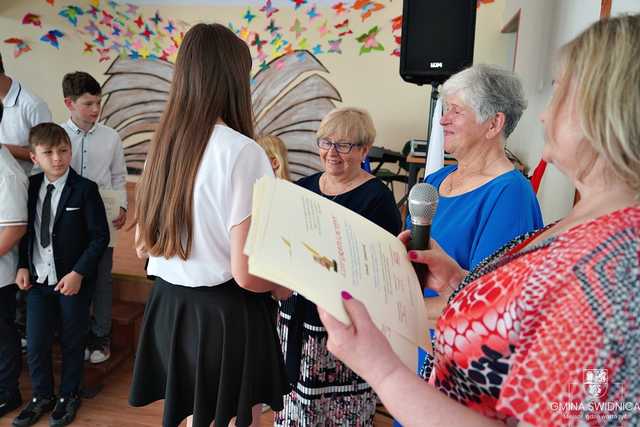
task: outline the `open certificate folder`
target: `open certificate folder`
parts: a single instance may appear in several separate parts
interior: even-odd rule
[[[308,190],[286,181],[270,177],[264,177],[256,182],[253,195],[252,222],[244,253],[249,256],[249,270],[251,274],[282,285],[297,292],[345,323],[350,323],[342,303],[340,292],[345,290],[364,303],[375,323],[389,340],[394,350],[408,367],[415,371],[417,363],[417,346],[426,347],[428,326],[426,310],[417,277],[407,257],[405,247],[395,236],[361,216]]]
[[[115,247],[117,231],[112,222],[120,215],[120,207],[125,205],[124,201],[126,198],[126,192],[122,191],[107,189],[100,189],[100,194],[104,204],[110,233],[110,238],[109,247]]]

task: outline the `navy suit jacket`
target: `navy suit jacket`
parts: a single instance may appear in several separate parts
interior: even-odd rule
[[[99,261],[108,245],[110,237],[105,208],[96,183],[77,174],[71,167],[54,217],[51,241],[58,280],[70,272],[74,271],[84,276],[84,281],[93,276]],[[38,196],[44,177],[44,173],[39,173],[30,177],[28,195],[28,229],[20,244],[19,268],[28,268],[32,277],[37,277],[33,261],[33,250],[36,236],[34,228]]]

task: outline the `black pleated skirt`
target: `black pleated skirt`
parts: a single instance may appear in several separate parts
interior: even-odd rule
[[[268,294],[257,294],[239,287],[233,280],[217,286],[193,288],[175,285],[157,278],[146,308],[135,362],[132,386],[129,401],[132,406],[143,406],[164,398],[163,427],[174,427],[193,413],[193,427],[208,427],[212,421],[218,426],[227,426],[232,417],[237,416],[237,426],[248,426],[252,420],[251,409],[255,404],[266,403],[276,411],[283,409],[283,396],[290,391],[275,325],[277,305]]]

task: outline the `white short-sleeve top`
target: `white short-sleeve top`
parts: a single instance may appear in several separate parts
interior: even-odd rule
[[[28,187],[28,179],[23,170],[7,149],[0,144],[0,233],[4,227],[19,226],[23,226],[27,225],[28,217],[27,207]],[[16,245],[5,254],[0,257],[0,288],[15,283],[16,273],[18,262],[18,245]]]
[[[3,100],[4,110],[3,118],[0,124],[0,143],[28,147],[28,137],[30,129],[38,124],[45,122],[51,122],[52,118],[50,111],[46,103],[39,97],[33,94],[18,81],[13,78],[10,88]],[[26,160],[19,160],[18,162],[22,167],[26,174],[30,174],[33,166],[33,162]]]
[[[273,176],[271,165],[263,149],[253,140],[226,126],[218,124],[214,129],[203,155],[195,181],[193,199],[193,233],[191,253],[186,261],[176,256],[169,258],[151,256],[149,260],[148,274],[160,277],[166,281],[178,285],[193,287],[218,285],[226,282],[232,278],[230,256],[230,231],[232,227],[241,223],[251,215],[252,189],[256,180],[266,175]]]

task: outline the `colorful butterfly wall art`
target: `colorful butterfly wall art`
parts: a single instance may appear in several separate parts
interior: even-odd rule
[[[354,10],[358,10],[362,11],[361,18],[363,22],[372,16],[373,13],[378,11],[386,7],[382,3],[376,2],[369,0],[356,0],[352,7]]]
[[[64,36],[65,34],[61,31],[57,29],[54,29],[49,31],[40,38],[41,41],[47,43],[56,48],[59,49],[61,40]]]
[[[63,9],[59,12],[59,16],[66,18],[75,28],[78,23],[78,16],[84,15],[84,11],[77,6],[71,5]]]
[[[22,20],[22,24],[25,25],[29,25],[29,24],[40,27],[42,26],[40,15],[39,15],[32,13],[26,13]]]
[[[18,38],[13,37],[4,40],[4,43],[11,44],[15,46],[14,53],[14,58],[18,58],[23,54],[30,51],[31,47],[29,45],[25,40]]]
[[[376,40],[376,36],[377,36],[380,30],[378,26],[375,26],[366,33],[364,33],[357,38],[357,42],[361,43],[360,52],[359,52],[361,56],[364,53],[369,53],[374,50],[379,51],[384,51],[384,46],[380,42]]]

